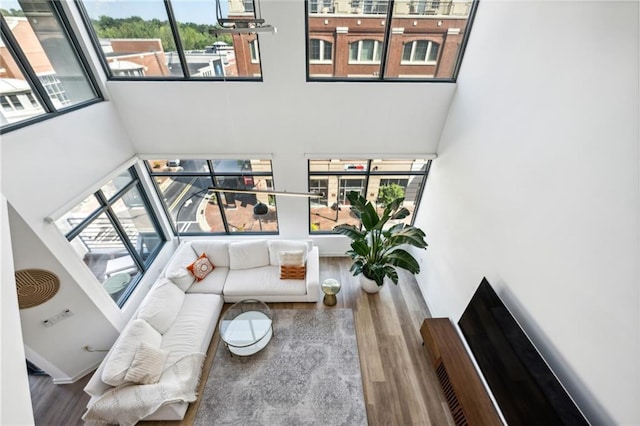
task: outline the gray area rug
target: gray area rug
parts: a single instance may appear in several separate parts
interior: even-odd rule
[[[274,322],[274,336],[266,348],[254,355],[246,357],[231,356],[223,342],[219,344],[195,420],[194,425],[350,425],[366,425],[367,421],[355,330],[353,312],[349,309],[298,310],[274,309],[272,313]]]

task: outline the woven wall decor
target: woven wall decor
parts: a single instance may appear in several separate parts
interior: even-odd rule
[[[17,289],[19,308],[24,309],[39,305],[51,299],[58,292],[60,283],[58,277],[50,271],[39,269],[23,269],[15,272],[16,285]]]

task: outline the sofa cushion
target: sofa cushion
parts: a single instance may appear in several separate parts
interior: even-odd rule
[[[268,245],[265,240],[254,240],[252,241],[248,241],[234,242],[229,244],[230,269],[234,270],[250,269],[269,265],[270,259]]]
[[[310,242],[303,240],[271,240],[268,242],[269,250],[269,263],[275,266],[280,264],[279,253],[285,251],[298,251],[303,250],[306,254],[310,249]]]
[[[182,309],[176,321],[166,334],[162,336],[162,340],[160,348],[169,352],[169,356],[167,360],[167,365],[171,365],[183,356],[197,352],[203,352],[202,346],[210,327],[215,325],[224,302],[221,296],[213,294],[186,294]],[[207,340],[206,345],[210,343]]]
[[[253,298],[258,298],[261,296],[269,296],[306,295],[306,279],[296,280],[280,280],[280,266],[267,266],[265,267],[243,270],[230,270],[223,291],[224,295],[233,296],[249,296]]]
[[[165,271],[165,276],[171,280],[185,292],[195,281],[194,275],[189,272],[186,267],[194,262],[199,257],[192,248],[190,243],[186,243],[179,247],[169,261]]]
[[[146,321],[156,330],[160,333],[163,334],[172,326],[181,309],[185,295],[183,291],[169,279],[165,278],[160,278],[144,299],[139,309],[137,317]]]
[[[229,269],[228,267],[216,267],[213,271],[206,276],[203,280],[194,282],[185,293],[197,293],[222,294],[225,282]]]
[[[229,241],[221,240],[195,240],[191,242],[191,246],[196,253],[205,253],[211,262],[216,267],[229,267],[229,248],[228,250]]]
[[[136,352],[133,360],[125,376],[125,381],[140,384],[152,384],[158,382],[164,370],[165,362],[168,355],[167,351],[151,346],[142,341]]]
[[[209,259],[206,254],[207,253],[202,253],[193,263],[187,266],[187,270],[193,274],[197,282],[203,280],[214,268],[214,266]]]
[[[125,377],[138,349],[139,344],[143,342],[155,348],[159,348],[162,341],[162,335],[144,320],[136,318],[129,322],[123,331],[110,352],[102,373],[102,381],[112,386],[117,386],[126,383]]]

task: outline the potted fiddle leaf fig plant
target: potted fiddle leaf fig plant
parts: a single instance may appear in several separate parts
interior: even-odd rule
[[[354,276],[360,275],[360,286],[369,293],[378,293],[384,284],[385,277],[389,278],[394,284],[398,284],[398,277],[397,268],[402,268],[413,274],[420,273],[420,265],[410,252],[404,249],[402,245],[409,245],[426,250],[425,233],[419,228],[400,222],[388,227],[384,227],[390,220],[401,220],[410,214],[409,210],[402,206],[405,197],[396,198],[386,204],[381,217],[373,204],[356,191],[351,191],[347,195],[352,212],[360,219],[361,228],[350,224],[340,224],[333,228],[335,232],[345,235],[351,239],[351,250],[345,252],[354,260],[350,270]]]

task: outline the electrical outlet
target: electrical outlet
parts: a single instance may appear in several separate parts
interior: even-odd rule
[[[64,319],[69,318],[67,317],[73,316],[73,312],[71,310],[67,308],[58,314],[42,321],[42,322],[45,327],[50,327]]]

